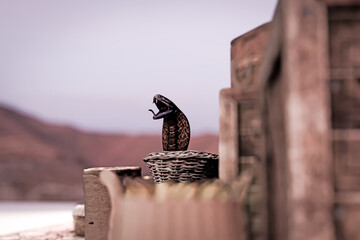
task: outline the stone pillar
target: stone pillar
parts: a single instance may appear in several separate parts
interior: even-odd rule
[[[93,168],[85,169],[83,173],[84,196],[85,202],[85,234],[86,240],[106,240],[108,232],[109,226],[109,219],[111,208],[111,204],[109,196],[106,188],[99,180],[99,173],[104,170],[109,170],[115,172],[119,177],[124,176],[129,176],[136,177],[141,176],[141,167],[100,167],[98,168]]]
[[[238,103],[234,97],[233,89],[222,89],[220,93],[219,104],[219,116],[220,120],[219,137],[219,178],[227,182],[233,181],[239,174],[239,153],[238,130]]]
[[[219,167],[220,179],[230,182],[236,178],[241,172],[258,161],[261,144],[261,125],[259,101],[259,94],[261,83],[260,84],[258,73],[268,41],[268,37],[271,27],[271,23],[266,23],[253,30],[234,39],[231,43],[231,88],[220,90],[220,99],[219,120],[220,124],[219,143]]]

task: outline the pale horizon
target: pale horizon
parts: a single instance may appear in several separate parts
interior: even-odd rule
[[[153,121],[149,108],[156,110],[156,106],[152,104],[152,99],[155,94],[159,93],[171,99],[187,116],[191,126],[192,134],[211,133],[218,133],[218,99],[219,91],[230,86],[230,42],[235,38],[271,20],[277,1],[207,1],[203,0],[193,1],[172,2],[159,0],[151,1],[108,1],[104,2],[79,0],[70,2],[38,0],[28,1],[5,1],[0,1],[0,53],[0,104],[14,108],[48,123],[71,126],[85,131],[107,133],[142,134],[161,134],[162,120]]]

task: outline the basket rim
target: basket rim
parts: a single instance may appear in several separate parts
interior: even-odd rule
[[[174,161],[178,160],[178,161],[190,159],[209,160],[218,160],[220,157],[216,154],[200,151],[192,150],[188,150],[186,151],[168,151],[154,152],[150,153],[143,159],[145,162],[153,160],[154,160]]]

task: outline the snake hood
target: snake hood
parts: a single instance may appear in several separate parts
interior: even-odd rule
[[[188,121],[185,115],[172,101],[165,97],[159,94],[158,94],[153,97],[153,101],[159,110],[159,112],[155,114],[153,110],[149,109],[153,114],[153,119],[155,120],[163,118],[162,141],[164,151],[186,151],[190,141],[190,126]]]

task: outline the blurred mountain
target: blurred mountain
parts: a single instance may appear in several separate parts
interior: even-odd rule
[[[148,169],[141,159],[151,152],[161,151],[161,135],[142,135],[102,134],[84,132],[71,127],[48,124],[22,113],[0,106],[0,200],[73,200],[82,201],[82,172],[84,168],[103,166],[141,166],[143,175],[149,175]],[[192,136],[189,149],[205,151],[214,153],[218,153],[218,136],[210,134]]]

